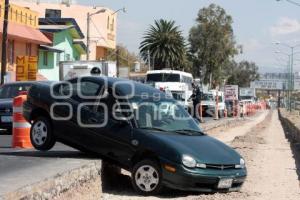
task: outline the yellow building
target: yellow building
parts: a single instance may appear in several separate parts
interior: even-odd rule
[[[19,56],[38,56],[38,48],[40,44],[48,44],[52,42],[38,30],[38,12],[33,11],[27,8],[11,4],[10,3],[9,9],[8,24],[8,32],[7,55],[7,72],[6,81],[10,82],[16,80],[16,58]],[[4,0],[0,0],[0,38],[2,42],[3,21],[4,17]],[[2,50],[0,47],[0,55],[2,54]]]
[[[87,13],[95,13],[100,10],[106,10],[103,12],[96,14],[91,17],[90,28],[90,60],[98,60],[105,59],[108,53],[109,49],[116,49],[116,37],[117,17],[117,13],[110,9],[105,7],[93,6],[86,6],[75,4],[68,5],[64,4],[56,3],[44,3],[37,1],[35,2],[31,0],[10,0],[19,5],[30,8],[38,11],[41,18],[52,16],[56,18],[58,14],[58,16],[64,18],[74,18],[80,27],[83,32],[85,36],[84,42],[86,43],[87,29]],[[85,54],[84,56],[80,59],[85,59]]]

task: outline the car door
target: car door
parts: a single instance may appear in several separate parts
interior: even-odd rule
[[[113,114],[113,107],[117,102],[110,91],[106,97],[101,99],[100,102],[95,103],[96,107],[93,111],[91,110],[86,112],[86,115],[90,116],[96,126],[90,126],[85,134],[88,134],[90,140],[87,144],[91,145],[95,149],[102,154],[118,162],[129,166],[130,159],[134,153],[134,149],[131,144],[132,136],[132,130],[131,122],[124,120],[120,120],[114,119]],[[98,126],[96,125],[102,124],[102,126]]]
[[[95,81],[87,78],[82,79],[73,79],[67,82],[63,88],[61,93],[65,94],[66,98],[62,99],[58,98],[56,102],[57,109],[54,109],[58,118],[55,119],[56,128],[59,133],[59,137],[66,143],[73,145],[84,145],[84,139],[82,136],[83,127],[82,124],[86,123],[85,120],[90,120],[90,117],[85,114],[90,112],[86,112],[93,109],[94,104],[96,97],[101,89],[101,83]],[[85,113],[83,117],[81,114]]]

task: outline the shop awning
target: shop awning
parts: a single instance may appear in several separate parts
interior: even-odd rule
[[[11,39],[18,39],[37,44],[51,44],[51,42],[41,31],[28,26],[23,25],[11,22],[9,22],[8,29],[8,38]],[[0,23],[0,33],[2,36],[3,28],[3,20],[1,20]]]
[[[65,51],[56,48],[44,45],[40,45],[39,49],[43,51],[47,51],[52,52],[61,53]]]

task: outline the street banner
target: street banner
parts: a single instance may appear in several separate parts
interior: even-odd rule
[[[239,88],[239,96],[242,97],[253,97],[257,96],[255,94],[255,88]]]
[[[17,56],[16,63],[16,81],[34,81],[36,80],[38,59],[37,60],[37,56]]]
[[[233,100],[238,99],[238,92],[239,88],[238,85],[225,85],[224,92],[225,100]]]

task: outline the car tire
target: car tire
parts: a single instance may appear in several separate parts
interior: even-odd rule
[[[52,126],[50,122],[49,118],[45,117],[38,117],[38,118],[34,120],[34,122],[31,127],[30,134],[30,138],[31,142],[35,149],[42,151],[47,151],[51,149],[55,144],[56,141],[53,133]]]
[[[133,188],[134,186],[135,191],[144,196],[149,196],[159,194],[163,187],[162,182],[162,177],[161,168],[160,168],[158,163],[152,160],[144,160],[139,162],[133,167],[132,174],[132,179],[131,177]]]

